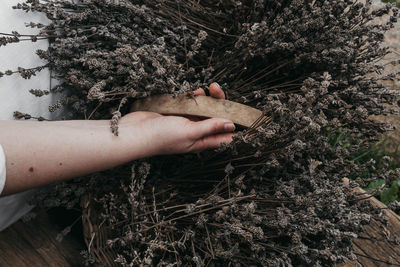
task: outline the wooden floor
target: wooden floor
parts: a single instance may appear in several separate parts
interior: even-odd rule
[[[68,234],[61,243],[56,240],[57,235],[62,229],[58,229],[46,213],[42,212],[34,219],[26,223],[21,221],[17,223],[0,233],[0,267],[22,267],[26,266],[33,267],[37,266],[44,267],[84,266],[80,251],[84,249],[83,245]]]
[[[84,266],[80,253],[83,248],[82,243],[68,236],[60,243],[54,239],[60,231],[50,219],[46,213],[43,213],[32,221],[27,223],[21,222],[16,223],[5,231],[0,232],[0,267],[47,266],[55,266],[59,267],[68,266]],[[370,225],[365,227],[365,233],[362,233],[358,239],[353,240],[355,253],[359,258],[355,261],[349,261],[339,266],[362,266],[366,267],[387,266],[400,266],[400,233],[400,217],[391,211],[386,209],[385,205],[374,198],[368,198],[372,203],[381,208],[388,220],[389,224],[385,225],[381,222],[373,220]],[[358,188],[354,191],[362,197],[366,197],[365,192]]]

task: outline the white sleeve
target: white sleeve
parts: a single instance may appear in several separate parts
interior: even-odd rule
[[[4,188],[5,183],[6,179],[6,161],[4,151],[1,145],[0,146],[0,194],[1,194]]]
[[[29,205],[28,202],[32,197],[35,191],[36,190],[30,190],[23,192],[3,197],[0,196],[0,232],[2,231],[12,224],[17,221],[23,216],[31,210],[34,206]],[[3,191],[6,179],[6,160],[4,150],[0,144],[0,194]]]

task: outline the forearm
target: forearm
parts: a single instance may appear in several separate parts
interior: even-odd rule
[[[234,127],[233,123],[225,119],[214,118],[200,121],[192,121],[179,116],[163,116],[159,114],[150,112],[133,112],[122,117],[119,123],[119,136],[114,136],[111,132],[108,121],[69,121],[47,122],[17,121],[0,121],[0,143],[5,151],[7,176],[5,185],[2,195],[6,195],[36,187],[99,171],[105,170],[130,161],[159,154],[170,154],[196,152],[206,149],[219,147],[220,143],[231,143]]]
[[[152,152],[149,142],[148,133],[133,123],[121,120],[118,138],[112,135],[109,126],[109,121],[69,121],[47,122],[13,121],[0,121],[0,143],[3,147],[6,155],[6,164],[7,178],[5,187],[2,195],[5,195],[83,175],[98,171],[102,171],[138,158],[150,156]]]

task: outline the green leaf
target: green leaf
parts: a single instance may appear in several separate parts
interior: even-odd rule
[[[370,183],[365,189],[366,190],[372,190],[377,188],[380,187],[385,184],[385,180],[381,179]]]
[[[400,182],[396,181],[391,185],[391,187],[385,190],[380,193],[380,198],[383,203],[387,205],[388,204],[398,199],[399,191],[399,183]]]

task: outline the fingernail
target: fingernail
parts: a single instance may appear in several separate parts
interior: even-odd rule
[[[214,82],[220,89],[221,87],[217,82]]]
[[[234,131],[235,129],[235,125],[232,123],[225,123],[224,126],[224,130],[227,131]]]

